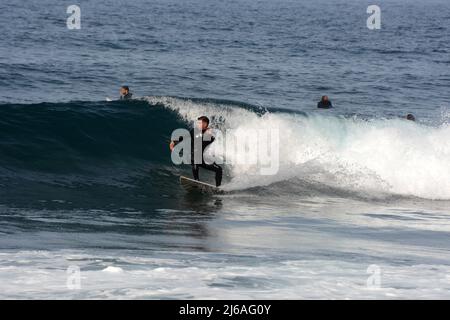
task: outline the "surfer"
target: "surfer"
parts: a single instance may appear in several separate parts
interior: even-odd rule
[[[205,150],[210,144],[214,142],[215,138],[212,134],[211,130],[209,127],[209,120],[207,116],[202,116],[197,119],[198,120],[197,127],[190,130],[191,142],[191,162],[193,175],[195,180],[199,181],[199,169],[203,168],[207,170],[215,172],[215,180],[217,188],[221,185],[223,171],[221,167],[215,163],[209,164],[206,163],[203,157],[203,154]],[[200,163],[196,163],[195,158],[195,154],[200,154],[201,156]],[[176,144],[175,140],[170,142],[170,149],[172,152]],[[202,150],[195,150],[199,149],[200,145]]]
[[[128,86],[122,86],[120,89],[120,100],[128,100],[132,99],[132,94]]]
[[[316,107],[324,109],[328,109],[333,107],[330,100],[329,100],[328,96],[324,95],[326,96],[322,96],[321,100]]]
[[[406,119],[411,121],[415,121],[415,118],[413,114],[407,114]]]

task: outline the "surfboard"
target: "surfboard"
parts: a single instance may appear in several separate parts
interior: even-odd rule
[[[180,183],[181,185],[186,191],[191,192],[197,192],[213,194],[218,194],[223,193],[223,190],[213,185],[182,176],[180,176]]]

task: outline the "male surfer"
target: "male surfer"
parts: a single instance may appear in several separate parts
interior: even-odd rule
[[[128,100],[132,99],[132,94],[128,86],[122,86],[120,89],[120,100]]]
[[[215,177],[216,185],[218,188],[221,184],[222,178],[222,168],[218,165],[216,163],[210,164],[205,163],[203,156],[205,150],[215,139],[209,127],[209,120],[207,116],[202,116],[198,118],[197,129],[194,128],[190,130],[191,142],[191,162],[194,179],[198,181],[199,179],[199,167],[215,172]],[[175,140],[170,142],[170,149],[172,152],[176,144]],[[201,154],[200,163],[196,163],[195,154],[200,155]]]

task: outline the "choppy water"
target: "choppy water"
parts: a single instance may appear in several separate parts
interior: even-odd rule
[[[0,297],[7,298],[450,298],[450,84],[449,5],[447,1],[381,1],[382,29],[374,32],[366,28],[366,1],[133,1],[81,1],[82,30],[66,30],[66,4],[46,0],[0,4],[0,139]],[[279,128],[282,133],[279,170],[274,176],[258,176],[256,167],[233,164],[225,165],[225,196],[194,196],[185,193],[178,184],[179,174],[190,175],[189,167],[172,165],[167,147],[172,130],[190,125],[190,121],[203,114],[210,116],[215,127],[224,130]],[[106,102],[105,97],[114,97],[123,83],[130,85],[138,100]],[[67,267],[76,265],[81,271],[81,290],[67,289]],[[335,107],[331,110],[315,110],[320,95],[329,94]],[[227,159],[234,156],[221,149],[217,140],[214,149]],[[417,116],[416,124],[402,119],[409,111]],[[366,283],[380,278],[379,289]]]

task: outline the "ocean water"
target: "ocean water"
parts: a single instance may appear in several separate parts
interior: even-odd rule
[[[81,1],[81,30],[67,30],[67,2],[43,0],[0,2],[0,282],[0,298],[161,299],[256,299],[364,299],[450,299],[450,3],[446,1],[380,0],[382,29],[370,31],[366,26],[368,1],[219,0]],[[189,127],[199,115],[208,115],[215,129],[238,130],[280,129],[279,169],[275,175],[261,176],[256,165],[225,164],[224,195],[188,195],[178,184],[179,175],[190,175],[190,167],[173,165],[167,146],[173,129]],[[135,100],[106,102],[106,96],[116,99],[121,84],[130,85]],[[316,110],[317,101],[326,93],[336,107],[330,110]],[[237,157],[221,147],[219,139],[210,149],[226,159]],[[416,115],[417,122],[403,120],[407,112]],[[212,176],[201,171],[201,178],[212,182]]]

